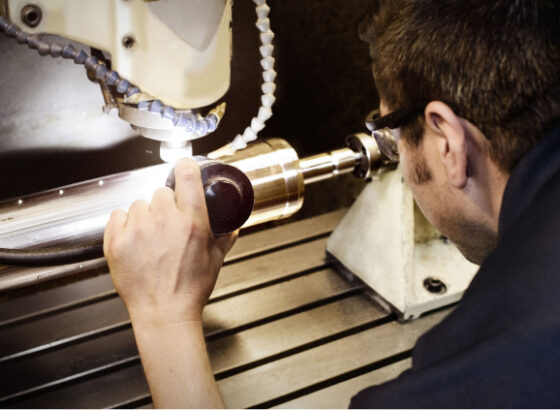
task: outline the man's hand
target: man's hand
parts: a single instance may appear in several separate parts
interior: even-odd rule
[[[133,202],[127,215],[123,210],[113,212],[105,230],[104,249],[115,287],[127,306],[133,326],[138,347],[155,406],[168,408],[183,407],[209,408],[223,406],[212,372],[206,351],[201,318],[202,311],[213,289],[225,255],[233,245],[237,234],[215,238],[210,228],[199,168],[194,160],[184,159],[175,165],[175,192],[168,188],[161,188],[154,195],[150,205],[144,201]]]
[[[142,315],[143,320],[165,321],[200,320],[200,315],[212,291],[225,255],[229,251],[235,240],[235,235],[215,238],[210,228],[199,168],[195,161],[186,158],[175,165],[176,187],[174,191],[167,187],[157,190],[150,204],[143,201],[134,201],[127,214],[121,210],[113,212],[105,230],[104,250],[116,289],[126,304],[131,316]]]

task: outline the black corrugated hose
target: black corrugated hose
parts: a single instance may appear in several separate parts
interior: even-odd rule
[[[0,265],[35,266],[44,266],[59,265],[85,261],[103,256],[103,240],[93,240],[68,246],[30,249],[12,249],[0,248]]]

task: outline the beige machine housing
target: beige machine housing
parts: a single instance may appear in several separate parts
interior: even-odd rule
[[[456,302],[461,298],[477,270],[477,266],[467,261],[458,250],[455,245],[441,235],[425,218],[416,205],[411,192],[405,185],[399,167],[397,170],[380,175],[366,186],[358,198],[333,232],[327,243],[327,251],[335,257],[348,270],[355,274],[366,283],[405,320],[418,318],[422,313]],[[442,283],[443,285],[439,291],[436,286],[427,286]]]
[[[110,53],[112,69],[147,93],[159,99],[167,105],[184,109],[204,107],[218,100],[229,89],[231,50],[231,0],[174,0],[156,1],[134,0],[32,0],[8,0],[9,19],[31,33],[47,33],[61,36]],[[29,3],[39,6],[42,12],[40,23],[34,28],[25,27],[20,11]]]

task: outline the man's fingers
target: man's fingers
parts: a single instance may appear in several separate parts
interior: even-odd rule
[[[111,239],[120,233],[123,229],[126,223],[128,218],[126,212],[121,209],[117,209],[112,212],[109,220],[105,228],[104,234],[103,249],[105,256],[107,256]]]
[[[155,191],[150,204],[150,210],[158,212],[159,211],[164,211],[176,206],[175,195],[172,189],[168,187],[162,187]]]
[[[175,196],[178,208],[187,215],[192,216],[197,216],[204,221],[208,221],[207,211],[200,170],[198,164],[192,159],[186,158],[177,162],[175,166]]]
[[[217,247],[223,252],[223,255],[225,255],[230,251],[234,244],[238,236],[240,230],[236,230],[228,235],[221,236],[216,238],[215,242]]]
[[[137,200],[133,202],[129,208],[128,213],[128,221],[126,222],[130,222],[136,220],[145,216],[149,211],[149,206],[147,202],[143,200]]]

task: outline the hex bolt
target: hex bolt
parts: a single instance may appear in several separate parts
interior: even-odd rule
[[[131,36],[124,36],[122,40],[122,45],[126,48],[128,49],[134,46],[135,42],[135,39]]]
[[[439,279],[432,277],[428,277],[423,281],[423,285],[426,290],[431,293],[438,294],[442,294],[446,292],[447,288],[447,287],[444,282]]]
[[[24,24],[31,28],[37,27],[40,23],[42,19],[42,10],[36,5],[32,4],[28,4],[23,7],[21,11],[21,18]]]

